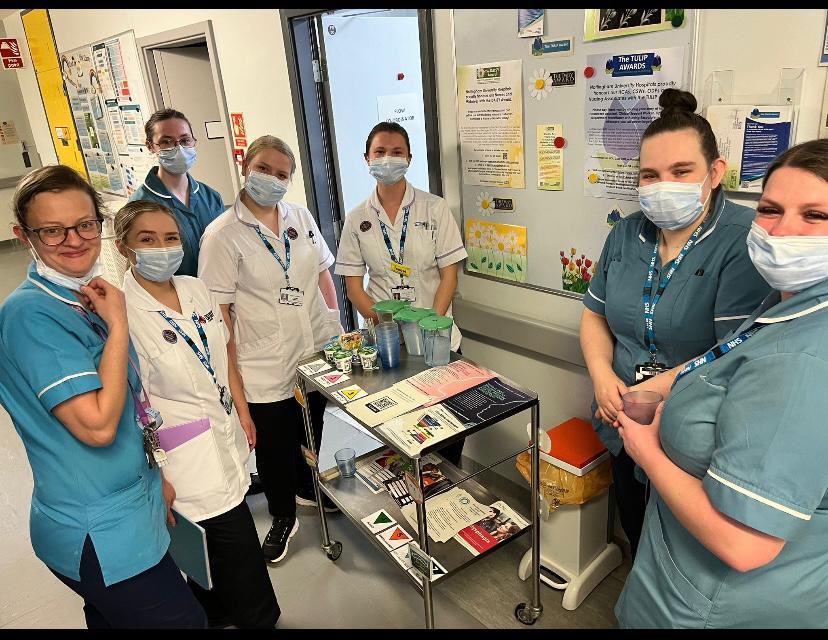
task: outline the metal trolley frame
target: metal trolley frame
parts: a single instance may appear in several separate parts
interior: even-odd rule
[[[444,459],[440,465],[441,472],[451,481],[451,485],[434,494],[430,498],[461,484],[476,500],[489,505],[497,499],[474,479],[478,475],[527,451],[531,451],[531,525],[477,556],[473,556],[454,539],[440,545],[439,553],[433,553],[428,536],[424,501],[415,501],[417,514],[419,546],[426,553],[433,556],[446,570],[446,574],[432,581],[414,576],[412,572],[408,572],[409,577],[424,599],[426,628],[434,628],[433,585],[523,535],[531,528],[532,535],[531,560],[532,592],[531,602],[520,602],[515,609],[515,616],[522,624],[531,625],[542,615],[543,607],[540,601],[540,576],[539,451],[537,446],[539,427],[539,403],[537,394],[500,375],[504,381],[529,395],[530,399],[462,432],[426,448],[417,456],[409,456],[382,435],[355,418],[374,437],[412,463],[417,483],[423,496],[422,457],[523,411],[531,408],[532,444],[468,475]],[[354,477],[346,478],[325,473],[327,480],[321,477],[317,468],[311,463],[311,468],[321,528],[322,548],[331,560],[336,561],[342,553],[342,542],[331,540],[322,500],[324,492],[344,514],[389,557],[390,553],[365,527],[360,519],[382,508],[394,513],[400,512],[397,505],[385,491],[375,496]],[[397,382],[427,369],[422,358],[407,357],[405,349],[401,347],[401,365],[397,368],[365,372],[355,368],[350,375],[347,385],[357,384],[370,394],[386,389]],[[318,391],[339,406],[331,394],[339,385],[323,389],[312,377],[297,371],[297,385],[302,398],[304,424],[309,447],[318,460],[312,433],[310,413],[305,399],[308,391]],[[301,361],[301,365],[325,356],[317,354]],[[452,360],[469,360],[452,353]]]

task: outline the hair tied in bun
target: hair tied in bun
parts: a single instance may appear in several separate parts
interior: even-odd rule
[[[659,98],[659,105],[663,112],[673,111],[674,112],[694,113],[697,107],[697,101],[692,93],[672,88],[668,88],[663,91]]]

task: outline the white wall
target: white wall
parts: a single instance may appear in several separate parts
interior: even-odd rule
[[[50,9],[50,15],[59,53],[129,30],[134,30],[136,39],[206,20],[212,20],[220,68],[229,112],[243,112],[249,142],[264,133],[280,136],[298,153],[298,143],[279,14],[278,10],[214,9],[120,9]],[[49,154],[43,153],[43,163],[57,162],[54,151],[33,70],[26,50],[27,71],[21,74],[21,88],[27,110],[31,115],[38,149],[51,150]],[[301,164],[297,161],[297,169],[287,199],[302,204],[306,203]],[[3,19],[10,38],[17,37],[26,42],[19,13]]]

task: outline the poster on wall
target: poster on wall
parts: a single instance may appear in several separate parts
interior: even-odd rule
[[[526,283],[527,271],[527,238],[526,227],[522,226],[496,223],[466,219],[466,248],[469,255],[466,264],[468,270],[506,280]]]
[[[587,81],[584,130],[586,138],[585,143],[584,194],[594,197],[637,200],[640,140],[645,129],[659,114],[658,99],[664,88],[681,88],[684,75],[685,51],[683,47],[676,47],[632,52],[587,55],[587,65],[596,71]]]
[[[686,23],[685,9],[585,9],[584,41],[589,41],[607,38],[674,29],[682,27]]]
[[[537,188],[541,190],[558,191],[563,190],[563,174],[562,123],[537,125],[537,147],[538,179]]]
[[[706,116],[716,136],[720,153],[727,161],[727,168],[722,183],[726,190],[759,193],[763,176],[770,162],[789,147],[793,131],[792,123],[794,114],[792,106],[728,105],[712,105],[707,108]]]
[[[542,36],[544,32],[544,19],[545,9],[518,9],[518,37],[522,38]]]
[[[459,129],[463,177],[463,183],[471,185],[518,188],[525,188],[524,167],[522,96],[522,62],[518,60],[457,66]]]

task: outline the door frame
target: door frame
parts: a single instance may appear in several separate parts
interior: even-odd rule
[[[226,152],[225,157],[230,171],[231,181],[237,193],[242,187],[237,166],[233,155],[234,149],[231,123],[213,29],[212,19],[146,36],[136,40],[148,98],[154,112],[164,105],[160,86],[158,72],[153,51],[157,49],[173,48],[192,44],[205,43],[209,54],[212,78],[219,109],[219,116],[225,131],[224,140]]]

